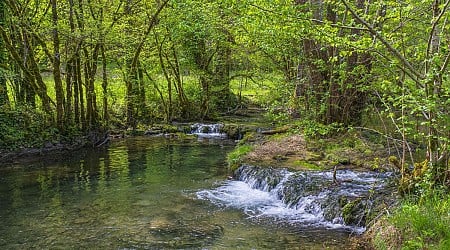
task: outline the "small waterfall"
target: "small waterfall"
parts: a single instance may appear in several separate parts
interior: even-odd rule
[[[342,229],[357,233],[364,233],[367,213],[375,205],[382,201],[377,193],[387,189],[386,179],[390,177],[390,173],[357,172],[346,170],[338,170],[336,176],[339,183],[335,183],[332,171],[320,172],[307,171],[301,172],[292,172],[285,169],[254,167],[256,166],[242,166],[235,173],[234,180],[225,181],[222,185],[212,190],[205,190],[197,192],[197,196],[201,199],[208,200],[216,205],[243,210],[248,216],[254,218],[268,217],[277,219],[283,222],[293,223],[303,226],[315,226]]]
[[[196,135],[200,138],[220,138],[224,139],[228,137],[225,133],[221,133],[224,126],[223,124],[208,124],[196,123],[192,125],[191,126],[191,134],[195,134]]]

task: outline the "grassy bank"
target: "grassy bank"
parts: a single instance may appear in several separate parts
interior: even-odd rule
[[[366,237],[371,240],[372,247],[376,249],[441,249],[443,250],[450,249],[450,195],[447,193],[441,193],[441,191],[432,190],[422,198],[414,197],[406,197],[400,202],[400,206],[395,211],[383,217],[373,225],[367,233]]]
[[[286,167],[294,169],[311,170],[328,169],[337,164],[345,168],[352,168],[377,171],[400,171],[397,167],[389,161],[389,155],[373,134],[368,136],[363,133],[340,131],[337,136],[335,131],[321,133],[317,132],[311,133],[310,126],[292,125],[286,132],[273,135],[251,134],[247,135],[228,156],[229,165],[232,170],[245,163],[252,164]],[[379,208],[366,233],[356,240],[355,249],[450,249],[450,195],[448,191],[448,187],[430,188],[425,179],[420,182],[417,182],[409,194],[403,196],[399,195],[394,207],[386,206]],[[400,177],[395,181],[400,183]]]

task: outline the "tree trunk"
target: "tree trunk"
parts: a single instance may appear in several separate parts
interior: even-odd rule
[[[231,59],[232,53],[230,45],[233,39],[231,34],[226,30],[222,30],[226,38],[226,41],[219,41],[216,55],[214,72],[212,78],[212,94],[215,98],[214,103],[215,109],[223,111],[227,111],[226,109],[232,105],[232,94],[230,88],[230,83]]]
[[[163,54],[163,42],[159,42],[157,36],[156,38],[156,42],[159,43],[158,50],[158,54],[161,68],[167,83],[168,91],[168,102],[166,107],[164,107],[166,111],[166,119],[165,117],[166,122],[170,122],[172,118],[172,106],[173,108],[172,99],[172,81],[170,77],[166,66],[164,61]]]
[[[18,65],[25,75],[25,78],[29,79],[29,83],[34,92],[40,97],[42,104],[43,109],[46,113],[51,114],[51,100],[47,93],[47,89],[45,84],[42,79],[38,66],[35,60],[34,54],[32,49],[29,50],[30,53],[26,62],[21,58],[19,54],[16,50],[11,40],[5,30],[0,25],[0,35],[3,40],[4,44],[6,48],[10,54],[12,59]]]
[[[76,65],[75,69],[76,73],[76,83],[77,87],[74,88],[78,89],[76,91],[78,95],[78,102],[75,103],[79,103],[79,114],[79,118],[76,115],[76,121],[79,119],[79,124],[80,122],[81,124],[81,128],[84,130],[88,129],[87,128],[86,115],[86,111],[85,106],[83,85],[82,74],[82,68],[81,59],[79,53],[77,53],[76,58]]]
[[[53,74],[55,87],[56,101],[57,124],[59,129],[64,130],[64,94],[62,84],[61,73],[60,48],[60,44],[58,28],[58,20],[57,5],[56,0],[51,0],[52,16],[52,23],[53,27],[52,31],[53,39],[53,50],[54,54],[53,61]]]
[[[4,70],[0,70],[0,109],[2,108],[9,107],[9,102],[7,90],[5,71]],[[0,65],[6,65],[7,63],[6,56],[6,52],[4,49],[4,44],[3,39],[0,39]],[[0,1],[0,25],[3,29],[4,28],[5,18],[5,9],[4,0]]]
[[[74,70],[73,62],[72,58],[70,61],[66,63],[66,102],[64,106],[64,115],[65,113],[64,119],[64,123],[67,125],[72,125],[73,119],[72,120],[73,114],[73,109],[72,105],[73,95],[73,83],[74,75],[73,68]]]
[[[439,118],[439,103],[442,90],[443,77],[442,76],[443,72],[447,66],[450,54],[445,59],[442,66],[436,65],[431,65],[427,66],[427,75],[433,74],[432,84],[428,84],[431,86],[426,86],[427,99],[432,100],[436,104],[428,108],[428,112],[427,151],[427,156],[428,160],[432,165],[432,169],[435,180],[441,180],[445,181],[447,169],[446,170],[449,156],[447,145],[449,139],[447,134],[439,134],[438,129],[439,124],[437,121]],[[432,7],[433,11],[432,28],[428,43],[428,52],[427,50],[428,61],[435,61],[432,59],[440,56],[441,52],[441,27],[439,22],[449,5],[450,1],[446,1],[444,5],[441,0],[434,0]],[[438,74],[432,73],[434,71],[438,72]]]
[[[107,61],[106,56],[105,49],[104,45],[101,46],[102,62],[102,79],[103,99],[103,118],[105,126],[106,127],[108,127],[109,123],[108,104],[108,94],[107,87],[108,89],[107,69]]]
[[[136,89],[135,91],[137,80],[137,74],[136,70],[131,70],[133,71],[130,71],[126,78],[125,82],[127,90],[126,93],[127,115],[127,126],[131,128],[135,129],[137,125],[137,120],[136,122],[137,117],[135,108],[136,100],[136,93],[135,95]]]
[[[149,35],[152,30],[157,23],[158,16],[165,7],[170,0],[164,0],[158,7],[156,11],[149,20],[147,28],[144,32],[141,39],[134,52],[131,59],[127,63],[127,71],[126,78],[127,100],[126,99],[127,107],[127,125],[133,129],[137,126],[136,114],[136,110],[135,103],[137,99],[139,89],[136,89],[138,85],[138,67],[139,57],[143,49]],[[125,8],[125,13],[130,13],[131,3],[127,1]]]
[[[76,83],[76,56],[77,50],[76,45],[73,41],[69,40],[66,43],[66,57],[69,59],[66,63],[66,102],[64,107],[65,119],[65,124],[72,126],[75,118],[79,115],[78,106],[78,87]],[[69,24],[71,32],[75,33],[76,29],[74,19],[74,5],[73,0],[69,0]]]
[[[83,50],[85,59],[84,66],[84,75],[86,87],[86,117],[87,125],[89,129],[93,129],[97,128],[98,122],[98,118],[97,113],[98,111],[96,102],[95,83],[95,77],[97,72],[99,51],[100,49],[100,45],[98,42],[95,46],[91,56],[86,46]]]

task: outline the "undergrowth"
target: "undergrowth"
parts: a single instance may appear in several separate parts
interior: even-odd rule
[[[53,127],[48,118],[48,115],[44,113],[23,107],[15,110],[0,109],[0,149],[13,150],[25,147],[31,147],[40,146],[43,142],[51,140],[56,137],[58,133],[57,129]]]
[[[81,135],[80,131],[75,127],[66,126],[64,133],[61,133],[54,125],[51,115],[45,113],[26,106],[24,107],[19,107],[13,110],[7,109],[0,109],[0,151],[12,151],[27,148],[41,147],[48,142],[55,143],[66,142]]]
[[[443,250],[450,249],[450,193],[433,190],[424,195],[420,198],[416,197],[411,197],[405,198],[399,208],[390,216],[388,216],[386,221],[374,236],[373,244],[376,249],[441,249]],[[387,231],[394,231],[396,232],[387,233]]]
[[[227,161],[229,166],[232,171],[236,170],[239,166],[240,163],[241,165],[241,160],[243,156],[250,152],[253,148],[253,146],[249,145],[237,145],[234,150],[227,154]]]

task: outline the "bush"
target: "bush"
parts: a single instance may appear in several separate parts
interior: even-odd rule
[[[26,107],[22,107],[14,110],[2,109],[0,111],[0,149],[13,150],[25,147],[35,147],[42,146],[47,141],[53,141],[59,139],[59,132],[52,124],[52,118],[48,115],[38,111]]]

